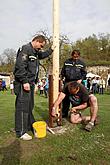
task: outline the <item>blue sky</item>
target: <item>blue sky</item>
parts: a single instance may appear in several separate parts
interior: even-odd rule
[[[0,54],[2,54],[5,48],[12,48],[16,50],[22,45],[30,41],[31,41],[33,35],[40,30],[47,30],[51,35],[53,30],[52,27],[53,27],[52,22],[52,6],[53,0],[3,0],[0,4]],[[88,36],[93,34],[93,33],[97,35],[100,33],[110,33],[110,0],[59,0],[60,2],[60,34],[65,35],[67,35],[70,40],[74,42],[75,41],[81,38],[84,38]]]

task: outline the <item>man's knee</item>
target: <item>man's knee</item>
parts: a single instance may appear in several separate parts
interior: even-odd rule
[[[77,124],[80,123],[76,120],[72,118],[71,117],[70,122],[73,124]]]
[[[96,95],[95,97],[92,93],[89,97],[89,98],[90,103],[94,104],[92,103],[97,103],[97,100]]]
[[[74,124],[76,124],[80,123],[82,119],[79,114],[71,114],[70,117],[70,122]]]

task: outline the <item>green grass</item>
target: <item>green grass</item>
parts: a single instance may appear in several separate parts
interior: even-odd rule
[[[100,124],[96,126],[96,128],[91,132],[87,132],[83,130],[81,124],[77,125],[72,125],[67,121],[63,123],[63,127],[67,127],[67,131],[65,133],[58,135],[60,134],[53,135],[48,132],[46,137],[41,139],[32,138],[32,141],[22,141],[16,138],[14,133],[9,130],[14,127],[14,112],[15,96],[10,94],[9,90],[8,92],[0,92],[0,164],[3,165],[60,165],[110,165],[110,95],[108,94],[101,95],[97,95],[99,106]],[[41,97],[35,94],[35,102],[34,115],[37,120],[48,120],[48,101],[45,97]],[[89,112],[89,108],[86,112],[87,113]]]

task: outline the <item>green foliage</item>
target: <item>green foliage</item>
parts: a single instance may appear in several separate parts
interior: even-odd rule
[[[84,39],[77,40],[76,42],[72,43],[69,40],[67,36],[63,35],[60,36],[59,48],[60,50],[59,55],[60,69],[61,69],[63,65],[65,60],[71,57],[71,51],[74,49],[79,49],[81,53],[81,56],[85,61],[88,66],[99,65],[110,65],[110,34],[99,33],[98,37],[94,34]],[[13,72],[13,68],[15,61],[16,52],[12,49],[5,49],[3,53],[0,57],[0,72]],[[50,64],[52,64],[52,56],[41,61],[41,63],[43,67],[45,72],[47,73]],[[38,34],[43,34],[46,38],[48,42],[47,43],[46,49],[52,45],[52,36],[49,35],[47,31],[42,31],[37,33]]]
[[[107,35],[101,34],[99,34],[98,38],[94,33],[93,35],[86,38],[85,39],[76,41],[76,43],[73,43],[73,49],[79,49],[81,51],[81,55],[85,60],[88,66],[89,65],[110,65],[110,34],[105,34]]]

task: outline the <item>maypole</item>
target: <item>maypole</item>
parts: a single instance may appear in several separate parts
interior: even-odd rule
[[[53,45],[55,48],[54,52],[53,53],[53,101],[55,101],[58,95],[59,89],[59,0],[53,0]]]
[[[50,110],[51,112],[51,108],[52,102],[54,102],[58,96],[59,90],[59,0],[53,0],[53,47],[55,48],[53,54],[53,60],[52,75],[50,79],[51,83],[50,84],[50,103],[51,101],[49,108],[50,106]],[[52,128],[52,122],[53,122],[51,118],[50,120],[50,125]]]

